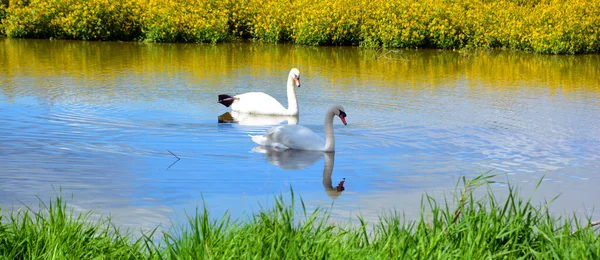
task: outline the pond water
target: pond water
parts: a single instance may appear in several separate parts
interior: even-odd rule
[[[524,196],[532,195],[540,203],[560,195],[550,208],[557,214],[578,214],[600,220],[600,213],[593,210],[600,193],[600,55],[553,56],[507,51],[464,52],[429,50],[384,50],[347,47],[312,47],[245,43],[212,45],[190,44],[161,44],[0,39],[0,204],[4,209],[37,204],[38,197],[45,201],[61,192],[69,197],[70,204],[79,210],[91,210],[111,217],[117,224],[131,228],[152,228],[180,221],[204,203],[215,217],[230,211],[234,218],[249,215],[272,202],[279,193],[289,198],[290,188],[303,199],[308,209],[332,207],[332,216],[344,220],[360,215],[369,220],[377,220],[377,214],[395,209],[412,219],[420,213],[421,197],[426,193],[450,195],[460,176],[472,177],[487,170],[500,175],[494,179],[518,185]],[[322,135],[324,113],[331,104],[342,104],[346,109],[348,126],[334,119],[336,155],[311,152],[278,152],[257,148],[248,135],[263,132],[268,126],[234,118],[229,109],[217,103],[217,95],[262,91],[287,104],[285,86],[288,73],[293,66],[300,70],[302,85],[297,91],[300,110],[299,123]],[[491,186],[500,195],[507,193],[504,185]],[[345,191],[334,189],[344,177]],[[277,123],[286,125],[288,118],[275,118]],[[543,176],[544,180],[535,193],[536,184]]]

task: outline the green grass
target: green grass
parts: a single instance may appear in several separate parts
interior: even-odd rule
[[[422,202],[422,213],[420,219],[409,221],[396,212],[382,215],[376,223],[368,223],[359,216],[355,224],[344,224],[331,218],[329,209],[318,209],[312,212],[307,211],[304,202],[291,192],[291,203],[284,203],[284,197],[280,194],[271,208],[264,209],[244,220],[232,220],[229,215],[213,218],[205,207],[189,216],[187,224],[163,232],[159,243],[154,238],[154,231],[135,240],[128,234],[124,235],[111,223],[110,219],[90,220],[91,213],[75,214],[58,195],[49,205],[43,205],[39,211],[28,209],[0,214],[0,259],[141,259],[345,259],[516,259],[520,258],[559,259],[600,259],[600,237],[588,219],[584,221],[575,217],[555,218],[549,212],[546,205],[537,206],[520,197],[516,189],[508,184],[508,197],[501,201],[493,195],[488,185],[497,176],[484,174],[470,180],[463,179],[452,200],[439,203],[430,196],[424,196]],[[488,187],[487,195],[480,198],[474,197],[474,190]]]
[[[111,223],[110,219],[95,221],[90,219],[92,213],[76,214],[72,210],[68,210],[65,203],[61,197],[57,197],[47,205],[40,203],[42,209],[37,212],[29,209],[14,211],[7,215],[2,211],[0,217],[0,223],[4,223],[0,227],[0,259],[90,259],[95,258],[118,259],[145,258],[145,253],[142,249],[142,240],[132,241],[129,237],[120,235],[120,231]]]

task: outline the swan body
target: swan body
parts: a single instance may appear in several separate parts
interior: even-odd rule
[[[300,87],[300,71],[296,68],[291,69],[288,77],[287,86],[288,108],[285,108],[281,103],[271,96],[262,92],[250,92],[232,96],[234,97],[225,94],[219,95],[218,102],[228,107],[231,107],[232,111],[251,114],[283,115],[298,115],[299,109],[296,94],[296,87]]]
[[[346,126],[346,114],[343,107],[340,105],[334,105],[326,112],[324,121],[325,127],[325,133],[326,139],[324,140],[308,128],[300,125],[285,125],[277,126],[267,129],[263,136],[251,136],[252,140],[256,143],[263,146],[269,146],[282,149],[292,149],[316,151],[332,152],[335,151],[335,143],[333,129],[333,117],[337,115]]]

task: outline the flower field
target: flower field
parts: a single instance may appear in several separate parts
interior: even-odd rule
[[[556,54],[600,53],[600,0],[463,0],[224,0],[143,0],[120,1],[98,0],[0,0],[0,32],[8,37],[165,42],[193,42],[214,43],[250,39],[267,43],[286,42],[307,45],[351,45],[371,47],[414,48],[473,49],[504,48]]]

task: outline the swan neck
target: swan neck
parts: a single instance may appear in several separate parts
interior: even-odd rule
[[[299,116],[297,115],[290,115],[292,116],[288,116],[288,124],[291,125],[297,125],[299,121]]]
[[[288,114],[291,115],[297,115],[299,111],[298,102],[297,103],[296,92],[296,88],[293,76],[290,75],[288,78],[287,87],[288,107]]]
[[[325,117],[324,123],[325,127],[325,138],[326,136],[324,151],[327,152],[331,152],[335,151],[335,141],[334,137],[333,124],[334,112],[329,110]]]

